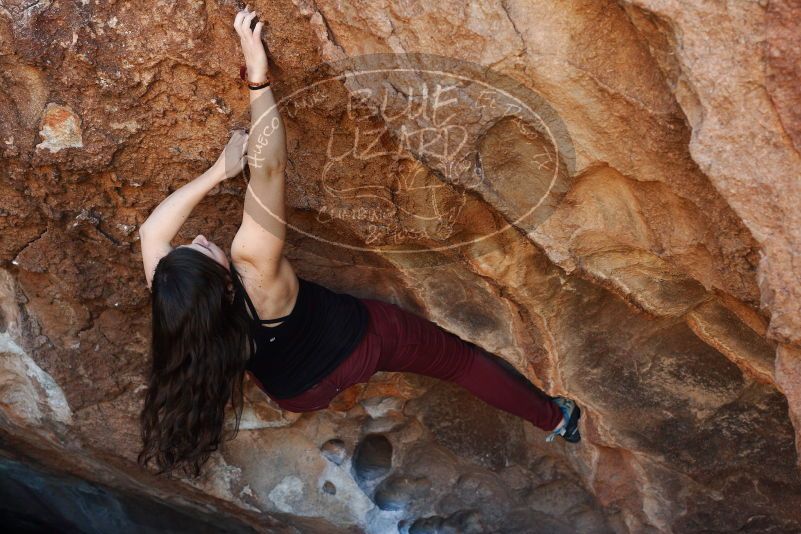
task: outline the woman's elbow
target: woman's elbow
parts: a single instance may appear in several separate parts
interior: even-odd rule
[[[266,164],[267,163],[255,167],[251,166],[250,171],[251,176],[262,176],[268,179],[277,178],[283,178],[286,165],[279,162],[273,162]]]
[[[272,164],[267,166],[266,172],[271,176],[283,176],[286,166],[286,161],[277,161]]]

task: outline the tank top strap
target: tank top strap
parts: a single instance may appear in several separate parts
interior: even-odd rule
[[[292,314],[292,313],[289,314],[279,318],[271,319],[259,320],[257,321],[261,324],[267,324],[284,321],[288,319],[289,319]]]
[[[241,278],[238,272],[231,263],[230,267],[233,274],[232,278],[237,288],[241,293],[249,310],[251,315],[254,322],[261,322],[255,307],[246,290],[241,280]]]

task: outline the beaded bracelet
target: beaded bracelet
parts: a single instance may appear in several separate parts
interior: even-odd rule
[[[240,66],[240,78],[245,81],[247,85],[250,90],[256,90],[271,86],[271,81],[269,78],[269,73],[267,73],[267,78],[265,82],[258,83],[254,83],[250,82],[247,78],[247,69],[245,65]]]

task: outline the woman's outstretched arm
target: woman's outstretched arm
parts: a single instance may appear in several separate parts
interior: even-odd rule
[[[159,260],[172,250],[171,242],[196,205],[203,199],[206,194],[220,182],[241,172],[245,160],[244,156],[249,136],[243,130],[235,131],[215,164],[202,174],[173,192],[158,205],[140,227],[139,231],[143,260],[148,287],[150,287],[154,271]]]
[[[262,283],[269,284],[287,273],[289,269],[283,255],[283,249],[286,231],[285,210],[284,173],[287,159],[284,127],[271,87],[250,91],[251,124],[247,155],[250,178],[245,198],[242,223],[232,243],[232,259],[248,263],[256,268]],[[246,9],[237,14],[234,26],[240,38],[250,83],[265,82],[268,72],[268,62],[261,36],[263,22],[259,21],[252,30],[250,25],[257,14]]]

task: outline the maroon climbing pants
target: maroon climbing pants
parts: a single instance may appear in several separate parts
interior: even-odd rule
[[[562,420],[562,412],[549,397],[514,371],[505,367],[482,349],[424,318],[393,304],[373,299],[361,298],[370,313],[366,334],[349,356],[333,371],[317,384],[299,395],[285,399],[272,399],[283,409],[294,412],[314,411],[325,408],[338,393],[354,384],[367,382],[376,371],[409,372],[433,377],[460,385],[482,400],[497,408],[520,417],[545,431],[554,429]]]

